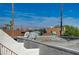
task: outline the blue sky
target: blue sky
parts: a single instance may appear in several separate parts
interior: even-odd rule
[[[60,24],[60,4],[58,3],[24,3],[26,4],[22,3],[15,3],[14,6],[14,12],[15,10],[14,15],[15,25],[16,27],[20,27],[21,26],[25,28],[26,26],[26,28],[29,27],[40,27],[38,28],[43,27],[48,27],[58,25]],[[63,25],[68,25],[79,26],[79,4],[73,3],[75,4],[71,3],[69,4],[67,3],[65,4],[63,4],[63,10],[64,8],[63,13]],[[0,24],[2,24],[9,23],[9,22],[11,19],[11,15],[12,11],[11,13],[12,8],[11,10],[12,7],[11,4],[7,3],[5,4],[0,4]]]

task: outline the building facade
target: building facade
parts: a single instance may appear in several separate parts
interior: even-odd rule
[[[51,28],[47,28],[47,34],[50,35],[55,35],[60,36],[60,32],[61,28],[59,27],[49,27]],[[65,30],[65,27],[62,27],[63,31],[62,32],[62,35]]]

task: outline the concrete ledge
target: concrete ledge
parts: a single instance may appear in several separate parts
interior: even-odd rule
[[[79,55],[79,51],[65,47],[62,46],[50,45],[44,42],[39,41],[35,40],[27,40],[25,41],[36,43],[40,45],[38,46],[40,50],[40,54],[44,54],[45,56],[45,54],[49,55],[47,54],[51,55],[49,54],[54,55],[52,54],[57,55],[58,54],[63,55],[61,54],[68,55]],[[45,52],[45,50],[46,50],[46,51]],[[54,52],[55,52],[55,53],[54,54]]]

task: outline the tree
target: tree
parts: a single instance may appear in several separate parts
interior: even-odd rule
[[[42,35],[47,32],[45,28],[38,30],[40,31],[40,35]]]
[[[65,25],[64,28],[65,26],[65,32],[62,34],[65,36],[74,36],[78,37],[79,35],[79,29],[77,27]]]

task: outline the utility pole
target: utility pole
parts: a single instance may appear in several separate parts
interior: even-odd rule
[[[63,4],[61,2],[60,7],[60,36],[62,36],[62,32],[63,28],[62,30],[63,24],[62,26],[63,14]]]
[[[10,25],[11,35],[14,36],[14,3],[12,3],[12,19],[10,23]]]

